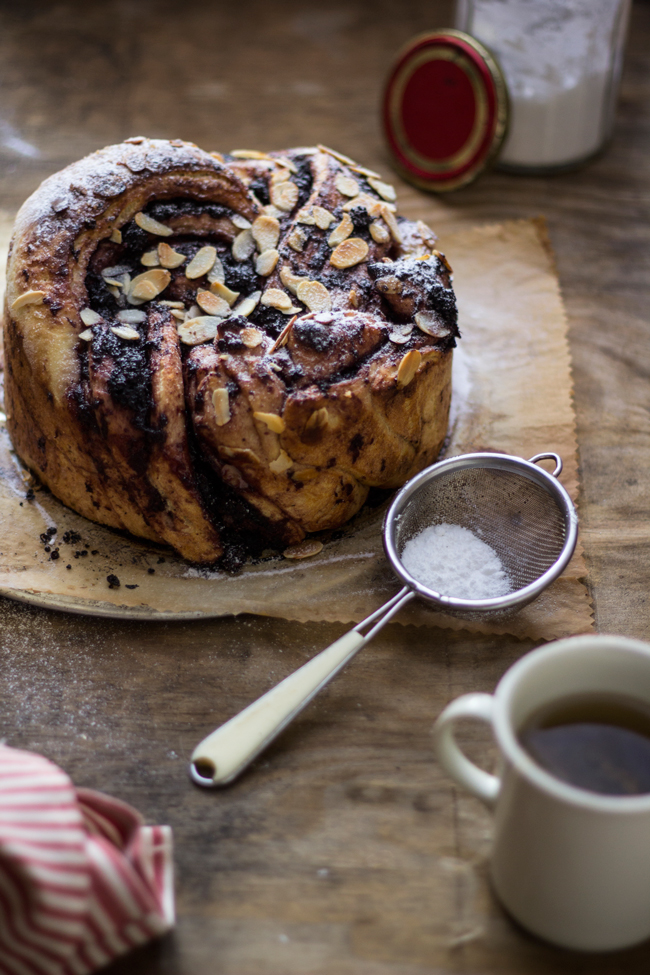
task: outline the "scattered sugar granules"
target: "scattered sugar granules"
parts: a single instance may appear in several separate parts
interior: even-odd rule
[[[493,548],[468,529],[455,525],[445,523],[429,526],[407,542],[402,553],[401,561],[409,573],[421,583],[439,594],[459,598],[481,600],[502,596],[512,591],[512,585],[504,566]]]

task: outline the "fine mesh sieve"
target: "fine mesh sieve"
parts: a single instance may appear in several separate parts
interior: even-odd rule
[[[192,780],[207,787],[230,783],[289,723],[332,678],[415,595],[447,613],[469,619],[509,614],[537,597],[567,566],[577,541],[577,515],[571,499],[557,479],[563,465],[556,453],[539,454],[527,461],[510,455],[483,452],[463,455],[437,463],[410,480],[396,496],[387,513],[384,524],[384,548],[391,567],[404,584],[402,590],[353,629],[232,719],[206,737],[193,752],[190,768]],[[407,542],[431,525],[453,524],[469,530],[496,552],[512,584],[507,594],[487,599],[470,599],[434,591],[409,574],[401,559]],[[549,473],[536,464],[545,458],[555,461],[554,473]]]
[[[412,479],[398,494],[387,513],[384,526],[384,547],[391,566],[409,588],[425,599],[457,615],[473,617],[513,610],[532,600],[564,570],[574,550],[577,537],[577,516],[570,498],[557,479],[562,467],[560,456],[550,453],[537,455],[529,461],[503,454],[475,453],[452,458],[434,465]],[[406,571],[401,560],[406,543],[429,526],[446,523],[469,529],[496,552],[512,584],[509,594],[486,600],[473,600],[455,597],[453,593],[436,593]],[[556,465],[552,475],[536,464],[541,459],[552,459]]]

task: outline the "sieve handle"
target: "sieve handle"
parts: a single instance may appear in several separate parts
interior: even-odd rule
[[[555,469],[551,473],[551,475],[557,478],[563,470],[563,463],[561,458],[556,452],[545,452],[543,453],[537,454],[529,459],[529,463],[533,463],[537,464],[540,460],[548,459],[554,461],[556,465]]]
[[[433,727],[434,744],[439,762],[455,782],[491,808],[495,805],[502,784],[499,778],[482,770],[467,758],[460,749],[455,739],[454,731],[457,720],[465,718],[482,720],[493,726],[494,699],[492,695],[481,693],[465,694],[449,704],[439,716]]]
[[[208,787],[229,784],[264,750],[316,695],[354,656],[405,603],[414,597],[414,592],[405,587],[378,610],[238,714],[218,728],[199,743],[191,756],[190,775],[196,784]],[[371,629],[364,634],[359,630],[372,624]]]

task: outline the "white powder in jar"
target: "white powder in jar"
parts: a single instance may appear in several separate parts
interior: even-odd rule
[[[611,129],[630,0],[457,0],[456,25],[478,38],[496,55],[505,75],[510,97],[510,122],[499,160],[509,165],[527,167],[548,167],[569,165],[585,159],[598,150]]]
[[[402,553],[401,560],[408,572],[423,585],[442,595],[468,599],[481,600],[505,595],[514,589],[503,564],[494,549],[468,529],[455,525],[444,523],[427,527],[407,542]]]

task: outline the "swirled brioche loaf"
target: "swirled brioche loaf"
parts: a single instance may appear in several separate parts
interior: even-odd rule
[[[308,532],[340,526],[361,508],[370,487],[395,488],[438,456],[448,423],[452,347],[458,334],[449,269],[428,227],[396,217],[393,189],[373,173],[323,147],[272,153],[209,154],[186,142],[137,139],[103,149],[46,180],[19,212],[8,263],[5,317],[6,403],[9,430],[17,453],[59,499],[89,519],[173,546],[184,558],[201,563],[215,562],[233,540],[275,547],[299,543]]]

